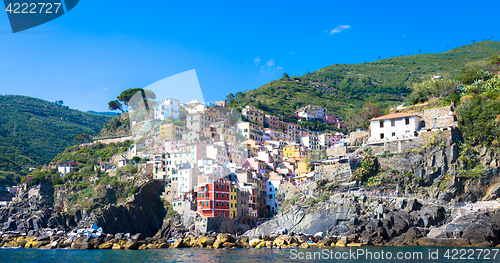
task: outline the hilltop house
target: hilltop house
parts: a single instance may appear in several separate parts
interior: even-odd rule
[[[168,98],[168,99],[163,100],[159,105],[154,108],[154,113],[155,119],[162,120],[167,119],[168,116],[172,116],[175,120],[179,118],[179,111],[180,101],[173,99]]]
[[[299,109],[295,112],[299,117],[307,119],[307,120],[312,119],[323,119],[326,113],[326,108],[310,104],[306,106]]]
[[[371,133],[370,140],[371,142],[386,141],[410,138],[418,136],[418,132],[420,128],[421,117],[415,114],[411,113],[393,113],[395,114],[390,114],[371,119],[370,122]]]

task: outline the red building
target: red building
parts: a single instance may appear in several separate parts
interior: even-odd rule
[[[216,179],[212,176],[209,175],[205,176],[199,176],[198,189],[198,211],[205,217],[230,217],[230,185],[222,179]]]

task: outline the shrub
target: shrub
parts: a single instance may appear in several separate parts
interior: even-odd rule
[[[369,155],[364,158],[361,162],[360,166],[353,172],[353,179],[362,182],[366,181],[370,177],[375,175],[378,169],[378,163],[374,157]]]

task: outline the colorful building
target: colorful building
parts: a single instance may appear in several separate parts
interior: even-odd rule
[[[236,184],[231,184],[230,187],[230,218],[234,220],[238,218],[238,194],[239,190]]]
[[[198,176],[198,212],[205,217],[230,217],[230,185],[221,178],[215,178],[209,175]]]

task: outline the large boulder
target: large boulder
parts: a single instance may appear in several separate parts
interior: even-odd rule
[[[482,200],[485,201],[495,200],[500,197],[500,182],[498,183],[496,183],[489,187],[487,191]]]
[[[465,239],[470,240],[471,244],[480,244],[486,242],[491,242],[495,245],[499,243],[498,235],[500,230],[498,226],[493,222],[491,218],[485,214],[480,214],[468,222],[470,223],[461,231],[461,238]]]
[[[174,248],[182,248],[184,245],[183,240],[184,239],[180,238],[178,239],[173,243],[171,247]]]
[[[218,240],[223,243],[228,242],[233,242],[235,241],[233,237],[229,234],[222,234],[222,233],[217,235],[217,240]]]
[[[71,249],[91,249],[91,246],[89,242],[74,242],[73,244],[72,242]]]

